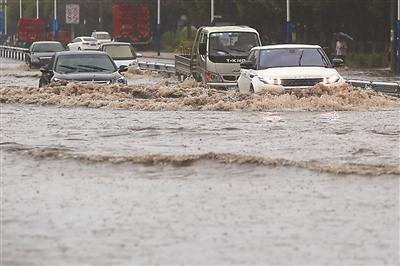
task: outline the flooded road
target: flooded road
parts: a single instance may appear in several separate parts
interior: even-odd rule
[[[266,264],[398,265],[399,250],[400,100],[349,87],[331,88],[319,87],[300,92],[267,91],[256,95],[245,95],[233,92],[207,91],[191,83],[182,84],[146,73],[131,73],[132,87],[105,87],[72,85],[43,89],[6,85],[12,83],[3,74],[0,91],[1,111],[1,235],[2,263],[6,265],[115,264]]]

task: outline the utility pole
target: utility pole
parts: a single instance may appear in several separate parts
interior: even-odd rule
[[[212,26],[214,22],[214,0],[211,0],[211,9],[210,14],[211,12],[211,17],[210,20],[211,18],[210,22]]]
[[[397,50],[397,61],[396,68],[397,72],[400,72],[400,0],[398,0],[397,11]]]
[[[292,43],[292,27],[290,19],[290,0],[285,1],[288,3],[286,3],[287,11],[287,43]]]
[[[396,70],[396,30],[395,32],[396,26],[396,16],[395,12],[396,8],[396,4],[395,0],[391,0],[390,17],[390,22],[391,20],[390,26],[391,24],[390,35],[390,68],[392,72],[395,72]]]
[[[7,9],[8,7],[7,0],[5,0],[5,4],[4,15],[4,33],[6,36],[8,32],[6,31],[8,31],[7,26]]]
[[[57,12],[57,0],[54,0],[54,18],[53,25],[54,39],[57,40],[58,38],[58,29]]]
[[[160,56],[160,0],[157,0],[157,30],[156,28],[157,32],[157,55]]]
[[[0,23],[1,27],[0,25],[0,32],[2,36],[4,33],[4,22],[3,24],[4,19],[4,15],[5,5],[3,0],[1,0],[1,10],[2,16],[0,18],[1,19]]]

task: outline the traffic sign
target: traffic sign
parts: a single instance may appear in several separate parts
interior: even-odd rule
[[[79,5],[77,4],[67,4],[66,7],[66,24],[79,24]]]

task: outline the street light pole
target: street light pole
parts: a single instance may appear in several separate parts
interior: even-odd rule
[[[58,35],[58,29],[57,12],[57,0],[54,0],[54,15],[53,28],[54,36],[54,40],[57,40],[58,38],[57,33]]]
[[[397,72],[400,72],[400,0],[398,0],[397,13],[397,47],[396,52],[397,57],[396,64],[396,68]]]
[[[54,20],[57,21],[57,0],[54,0]]]
[[[288,43],[292,43],[292,27],[290,19],[290,0],[285,1],[288,3],[286,3],[287,11],[287,41]]]
[[[7,0],[5,0],[5,4],[4,15],[4,34],[7,35],[7,30],[8,32],[7,25],[7,10],[8,6],[7,4]]]
[[[213,24],[214,20],[214,0],[211,0],[211,22],[210,20],[211,24]]]
[[[160,0],[157,0],[157,55],[160,56]]]
[[[395,12],[396,6],[396,2],[395,0],[391,0],[390,3],[390,68],[392,72],[396,72],[396,51],[397,53],[396,44],[396,16]]]
[[[37,10],[36,14],[36,18],[39,19],[39,0],[36,0],[36,12]]]
[[[20,10],[19,14],[20,13],[19,17],[22,18],[22,0],[19,0],[19,12]]]

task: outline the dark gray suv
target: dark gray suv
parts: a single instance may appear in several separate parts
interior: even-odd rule
[[[57,53],[53,56],[49,64],[40,68],[42,74],[39,83],[39,87],[42,87],[52,83],[58,82],[63,83],[72,81],[86,83],[113,84],[120,84],[127,85],[127,79],[120,73],[128,70],[127,66],[122,66],[117,68],[111,57],[107,53],[99,51],[78,51],[76,52],[68,51]]]

